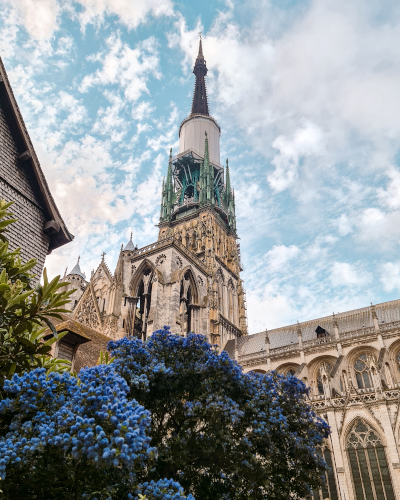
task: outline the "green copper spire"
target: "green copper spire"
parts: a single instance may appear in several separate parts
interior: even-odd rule
[[[170,150],[169,162],[168,164],[167,179],[165,184],[164,207],[164,213],[163,220],[170,220],[172,213],[174,202],[174,194],[172,174],[172,147]]]
[[[229,168],[228,159],[226,159],[226,178],[225,195],[224,199],[226,208],[228,209],[230,204],[231,196],[231,188],[230,177]]]
[[[162,191],[161,196],[161,204],[160,217],[160,221],[162,221],[164,217],[164,207],[165,189],[165,178],[163,177]]]

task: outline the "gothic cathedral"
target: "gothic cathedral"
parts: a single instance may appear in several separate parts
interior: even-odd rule
[[[209,113],[205,79],[207,69],[200,39],[199,52],[194,66],[195,84],[191,113],[181,124],[179,132],[179,152],[175,157],[170,153],[166,177],[163,181],[158,242],[139,249],[133,245],[132,238],[122,250],[113,276],[103,259],[88,283],[78,263],[65,278],[75,290],[71,304],[74,319],[114,339],[132,335],[144,339],[163,326],[170,325],[172,332],[185,335],[190,331],[206,335],[211,342],[223,346],[230,340],[247,335],[247,327],[245,294],[240,276],[241,267],[239,246],[237,241],[234,191],[231,187],[228,160],[225,168],[220,163],[220,126]]]

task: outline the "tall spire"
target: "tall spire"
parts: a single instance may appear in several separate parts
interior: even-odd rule
[[[193,72],[196,75],[195,86],[193,97],[191,114],[199,114],[209,116],[209,113],[206,88],[205,79],[207,72],[206,62],[203,55],[202,46],[202,40],[200,34],[199,51],[194,67]]]

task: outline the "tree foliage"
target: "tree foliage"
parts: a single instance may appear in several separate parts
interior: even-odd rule
[[[150,442],[157,450],[152,467],[142,471],[142,480],[150,480],[157,477],[172,477],[197,498],[204,500],[227,500],[301,498],[307,497],[309,487],[314,488],[320,484],[321,476],[326,469],[325,462],[317,455],[317,447],[329,433],[328,425],[313,413],[306,399],[308,391],[304,383],[291,375],[283,376],[274,372],[267,374],[244,374],[238,364],[230,359],[226,352],[220,353],[200,335],[190,334],[185,338],[171,334],[167,327],[154,333],[146,343],[130,338],[108,343],[114,359],[112,365],[129,386],[129,398],[136,400],[151,412]]]
[[[22,264],[20,248],[9,252],[9,244],[5,234],[8,226],[16,221],[8,210],[13,202],[7,203],[0,199],[0,384],[15,373],[19,373],[37,367],[44,367],[50,370],[62,370],[68,367],[68,361],[61,362],[51,359],[48,355],[51,349],[51,344],[57,340],[57,332],[51,320],[55,318],[61,319],[60,313],[67,312],[63,307],[69,301],[68,297],[73,292],[59,291],[66,285],[60,282],[59,276],[49,282],[45,268],[43,278],[43,285],[34,281],[35,276],[29,272],[37,264],[34,258]],[[46,341],[43,340],[45,326],[50,327],[53,337]]]
[[[185,497],[181,486],[175,481],[166,479],[140,482],[138,478],[148,466],[147,462],[157,451],[151,447],[147,432],[151,422],[150,413],[135,401],[127,399],[129,388],[125,380],[116,373],[111,363],[81,370],[79,380],[69,373],[51,373],[46,376],[45,369],[37,369],[5,381],[4,389],[10,397],[0,402],[0,427],[8,429],[0,439],[0,471],[2,498],[26,500],[36,499],[45,500],[110,499],[145,500],[194,500],[192,496]]]

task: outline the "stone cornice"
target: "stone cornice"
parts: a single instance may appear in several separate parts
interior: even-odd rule
[[[127,255],[130,259],[132,263],[144,257],[158,253],[163,249],[172,246],[179,250],[182,253],[201,271],[208,276],[210,276],[203,262],[192,252],[188,249],[181,243],[173,237],[169,237],[158,241],[152,244],[133,251],[128,253]]]

